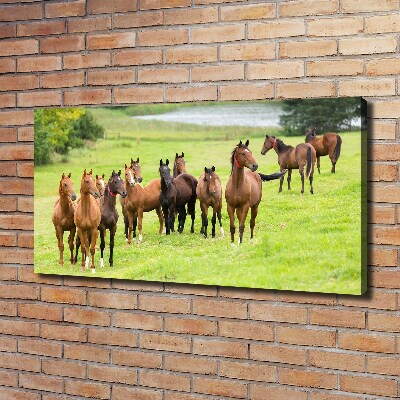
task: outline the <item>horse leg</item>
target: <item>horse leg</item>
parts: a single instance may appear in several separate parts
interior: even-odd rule
[[[279,191],[279,193],[282,192],[282,188],[284,180],[284,174],[280,179],[280,185],[278,193]],[[283,171],[282,167],[281,169],[281,173]]]
[[[227,209],[230,221],[230,229],[231,239],[231,243],[234,244],[235,226],[235,214],[234,216],[235,208],[228,204],[227,207]]]
[[[181,233],[183,232],[186,218],[186,211],[185,204],[178,209],[178,232]]]
[[[288,190],[291,190],[290,183],[291,185],[291,181],[292,169],[289,169],[288,172],[287,180],[288,184]]]
[[[220,235],[222,236],[224,235],[224,231],[222,227],[222,217],[221,213],[222,205],[222,200],[221,198],[219,205],[218,204],[217,215],[220,226]]]
[[[136,229],[138,225],[138,215],[136,214],[133,219],[133,232],[132,237],[135,238],[136,238]],[[140,238],[139,241],[141,241]],[[140,231],[140,228],[139,229]]]
[[[101,254],[100,263],[100,267],[103,268],[104,266],[104,257],[105,239],[105,229],[101,229],[100,232],[100,246]]]
[[[160,227],[159,228],[159,234],[162,234],[163,230],[163,226],[164,220],[163,222],[163,217],[161,209],[161,207],[157,207],[156,210],[157,215],[158,215]]]
[[[124,212],[124,232],[126,240],[128,239],[129,220],[127,215]]]
[[[318,172],[320,175],[320,156],[317,156],[317,166]]]
[[[142,229],[143,213],[143,209],[138,209],[137,218],[138,222],[138,226],[139,236],[138,241],[139,243],[142,242]]]
[[[304,192],[304,165],[300,165],[302,166],[299,166],[299,171],[301,178],[302,186],[301,193],[303,196]]]
[[[206,204],[202,203],[201,202],[202,220],[202,233],[205,238],[207,238],[208,217],[208,207]]]
[[[191,233],[194,233],[194,229],[195,213],[195,205],[196,199],[195,197],[194,202],[192,198],[188,204],[188,212],[191,217]]]
[[[131,244],[132,236],[132,230],[134,215],[132,215],[129,211],[128,216],[128,230],[127,243],[130,244]]]
[[[90,244],[91,262],[92,273],[95,273],[95,266],[94,259],[96,247],[97,240],[98,236],[98,231],[96,227],[95,229],[93,229],[90,236],[91,236]]]
[[[58,241],[59,255],[59,263],[62,267],[64,263],[63,256],[64,247],[63,240],[63,233],[64,233],[63,229],[59,226],[57,226],[56,229],[56,236]]]
[[[82,231],[79,227],[78,230],[78,235],[81,246],[81,254],[82,258],[81,263],[81,272],[83,272],[85,271],[86,261],[86,248],[87,237],[84,231]]]
[[[336,162],[334,161],[332,161],[332,168],[331,172],[334,173],[335,173],[335,168]]]
[[[76,227],[73,227],[70,232],[70,234],[68,240],[71,257],[71,262],[72,266],[75,262],[74,255],[74,242],[76,231]]]
[[[110,229],[110,252],[109,261],[110,267],[113,267],[113,258],[114,242],[115,234],[117,229],[117,225],[115,225],[111,228]]]
[[[212,225],[212,237],[215,238],[215,233],[216,217],[216,209],[214,206],[213,208]]]
[[[168,212],[168,207],[163,205],[162,210],[165,223],[166,231],[166,235],[169,235],[170,233],[170,222]]]
[[[310,185],[310,190],[311,194],[314,194],[313,187],[313,173],[311,173],[309,177]]]
[[[250,223],[251,235],[251,239],[253,239],[254,232],[255,222],[258,212],[258,205],[251,207],[251,216]]]
[[[248,205],[244,205],[241,209],[237,209],[237,214],[239,221],[239,238],[238,242],[239,244],[243,242],[243,235],[245,227],[245,223],[249,207]]]
[[[169,222],[170,227],[170,231],[175,232],[174,223],[175,225],[176,210],[174,205],[170,205],[168,212]]]
[[[79,236],[80,235],[76,234],[75,247],[75,259],[74,257],[75,265],[78,261],[78,252],[81,245],[81,241]]]

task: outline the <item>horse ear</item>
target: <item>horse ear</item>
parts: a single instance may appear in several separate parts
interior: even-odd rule
[[[139,163],[139,157],[138,157],[136,162]]]
[[[268,139],[269,136],[267,135],[264,136]]]
[[[163,162],[162,163],[162,159],[160,159],[160,166],[162,166]]]
[[[103,172],[102,176],[103,180],[105,178],[105,174]]]
[[[215,166],[211,166],[213,167],[211,168],[214,173],[215,171]]]
[[[84,170],[83,176],[85,176],[87,174],[86,167]]]
[[[68,175],[68,178],[71,178],[71,171]]]
[[[131,164],[135,163],[134,162],[132,156],[131,159]]]
[[[125,169],[127,169],[128,168],[126,162],[125,165]]]
[[[169,165],[169,159],[166,159],[166,165]]]
[[[184,154],[183,151],[181,156],[183,159],[184,155]]]
[[[242,141],[240,139],[239,146],[241,146],[242,145]]]
[[[179,156],[177,152],[175,158],[176,160]]]
[[[96,180],[98,180],[98,178],[99,178],[97,174],[96,175]]]
[[[118,173],[119,177],[121,174],[121,170],[119,170]]]
[[[248,146],[249,144],[249,140],[247,140],[245,144],[245,146]]]
[[[204,168],[205,173],[207,173],[207,167]]]
[[[63,180],[65,178],[65,174],[63,172],[62,177]]]
[[[92,175],[92,168],[89,173],[89,175]]]

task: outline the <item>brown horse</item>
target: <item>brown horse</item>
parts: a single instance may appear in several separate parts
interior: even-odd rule
[[[185,173],[186,173],[186,163],[184,159],[184,154],[182,151],[181,155],[178,155],[178,153],[176,153],[173,170],[173,177],[175,178],[179,175]]]
[[[332,165],[331,173],[335,173],[335,166],[339,158],[341,150],[342,139],[338,134],[330,132],[326,133],[322,137],[317,137],[316,132],[316,128],[311,128],[306,135],[305,142],[311,144],[315,148],[317,160],[317,166],[319,174],[320,172],[320,157],[323,156],[329,155]]]
[[[137,218],[138,224],[139,237],[138,241],[142,242],[142,234],[143,212],[149,212],[155,209],[158,216],[160,225],[159,232],[161,234],[163,230],[163,218],[159,199],[161,188],[160,179],[153,179],[144,187],[137,183],[142,181],[139,159],[135,161],[131,160],[131,165],[128,167],[125,163],[124,175],[125,173],[125,182],[127,191],[127,195],[124,201],[123,211],[127,217],[128,223],[127,241],[130,245],[132,237],[132,231],[135,227],[134,224],[135,218]]]
[[[90,246],[92,272],[95,272],[94,256],[96,244],[98,236],[98,228],[101,218],[101,213],[100,208],[96,199],[100,198],[100,194],[96,187],[95,181],[92,175],[92,169],[88,174],[85,169],[82,176],[80,192],[81,194],[80,200],[75,211],[74,220],[81,245],[82,259],[82,271],[89,266],[89,248]]]
[[[288,186],[288,190],[290,190],[291,177],[292,169],[298,169],[301,177],[302,185],[301,194],[304,194],[304,168],[306,167],[305,175],[310,180],[310,190],[312,194],[314,193],[313,188],[313,178],[316,155],[315,149],[309,143],[302,143],[296,146],[296,149],[292,146],[284,144],[284,142],[274,136],[270,136],[266,135],[264,143],[261,152],[264,156],[269,150],[274,149],[278,156],[278,164],[280,165],[281,171],[288,169],[288,174],[287,178]],[[279,192],[281,192],[284,179],[283,175],[280,180],[280,185]]]
[[[251,218],[250,222],[251,238],[253,238],[255,221],[258,212],[258,208],[262,195],[262,182],[259,174],[255,172],[259,167],[248,147],[249,141],[248,139],[245,144],[239,143],[233,150],[231,158],[231,174],[228,181],[225,192],[225,196],[227,204],[227,209],[230,220],[230,231],[232,244],[234,243],[235,227],[235,210],[239,221],[239,239],[238,243],[242,243],[245,224],[249,207],[251,210]]]
[[[103,175],[96,175],[96,186],[99,192],[101,197],[105,196],[104,195],[105,187],[106,186],[105,181],[105,174],[101,174]]]
[[[65,230],[70,232],[68,239],[69,248],[71,253],[71,264],[74,264],[74,259],[73,255],[74,249],[74,239],[76,231],[76,226],[74,220],[75,204],[72,202],[76,200],[76,196],[71,179],[71,174],[70,172],[67,177],[63,172],[59,186],[59,198],[55,201],[52,217],[52,221],[55,227],[59,250],[59,264],[64,265],[63,254],[64,248],[63,237]]]
[[[200,232],[207,238],[208,216],[208,208],[211,206],[213,210],[212,225],[212,237],[215,237],[215,231],[216,219],[217,215],[220,226],[220,234],[223,235],[224,231],[222,227],[221,211],[222,207],[222,188],[220,178],[215,172],[215,167],[213,166],[210,168],[204,167],[204,173],[200,176],[196,190],[197,196],[200,202],[200,206],[202,213],[202,227]]]

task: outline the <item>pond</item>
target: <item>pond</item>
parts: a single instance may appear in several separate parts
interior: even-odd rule
[[[207,126],[240,126],[263,127],[279,127],[279,118],[283,113],[280,102],[259,102],[257,103],[250,102],[246,103],[236,103],[208,105],[200,105],[186,106],[163,114],[138,116],[132,118],[146,120],[155,120],[167,122],[173,122],[193,124]]]

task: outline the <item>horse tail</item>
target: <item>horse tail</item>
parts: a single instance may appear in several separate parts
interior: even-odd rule
[[[286,172],[286,170],[284,170],[284,171],[267,175],[266,174],[258,173],[262,181],[269,181],[281,178]]]
[[[336,135],[337,137],[337,142],[334,155],[335,161],[336,162],[337,162],[340,156],[342,140],[340,136],[341,135]]]
[[[312,151],[311,146],[308,146],[307,151],[307,157],[306,164],[307,162],[306,174],[307,179],[310,176],[312,164],[312,160],[311,151]]]

